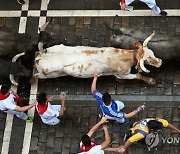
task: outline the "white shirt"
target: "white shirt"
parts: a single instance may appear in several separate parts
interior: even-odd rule
[[[0,110],[8,110],[6,109],[10,110],[14,110],[17,104],[16,103],[14,100],[14,96],[15,97],[11,92],[10,94],[6,99],[2,100],[0,100]],[[1,87],[3,85],[0,85],[0,89]]]
[[[104,154],[104,152],[105,151],[101,150],[101,145],[97,145],[93,147],[88,151],[86,152],[77,153],[80,154]],[[82,142],[80,142],[80,148],[82,146]]]
[[[39,114],[44,124],[45,123],[51,125],[55,125],[59,123],[60,121],[57,117],[59,116],[59,112],[55,110],[53,110],[52,106],[48,101],[48,106],[46,111],[42,114]],[[38,111],[37,105],[36,103],[36,108]]]

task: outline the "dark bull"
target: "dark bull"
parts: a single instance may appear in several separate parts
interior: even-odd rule
[[[31,35],[28,34],[10,33],[0,31],[0,57],[4,56],[8,56],[12,57],[18,54],[19,53],[26,52],[26,53],[30,52],[34,52],[38,51],[38,42],[43,42],[43,44],[47,47],[53,45],[55,41],[53,39],[50,34],[49,34],[44,31],[47,26],[51,21],[52,20],[50,20],[40,28],[40,33],[35,34]]]
[[[7,60],[7,59],[5,60],[1,58],[0,59],[0,78],[1,80],[5,80],[8,79],[10,74],[11,74],[17,77],[30,77],[31,75],[31,71],[25,68],[24,66],[17,62],[11,62],[11,60]]]
[[[156,34],[148,43],[148,47],[153,50],[153,51],[155,55],[163,60],[173,60],[175,59],[179,61],[180,57],[180,36],[175,36],[161,34],[161,35]],[[143,41],[149,34],[149,33],[138,30],[134,30],[130,28],[126,28],[116,27],[113,29],[112,29],[109,27],[115,34],[111,36],[111,40],[112,46],[128,49],[130,49],[135,48],[134,43],[136,41]]]
[[[15,34],[3,32],[0,32],[0,58],[1,56],[0,63],[0,69],[1,67],[0,76],[1,80],[7,80],[9,77],[11,81],[15,81],[13,77],[24,77],[26,78],[31,77],[32,73],[32,69],[34,61],[35,52],[38,51],[38,43],[41,42],[47,47],[53,45],[54,45],[54,41],[51,36],[47,32],[46,34],[45,30],[47,26],[51,21],[51,20],[49,21],[39,28],[40,33],[38,34],[33,35],[23,34]],[[21,64],[15,60],[20,57],[16,57],[17,54],[21,53],[24,52],[21,60],[22,64]],[[7,59],[3,60],[4,57],[13,57],[12,62],[8,60],[7,62]],[[14,84],[17,85],[16,81]]]

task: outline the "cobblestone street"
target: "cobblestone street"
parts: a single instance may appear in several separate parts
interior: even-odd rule
[[[77,154],[79,151],[79,144],[81,135],[87,132],[95,123],[99,121],[98,114],[101,113],[95,101],[67,101],[68,105],[64,119],[62,119],[62,123],[54,127],[42,124],[42,123],[37,115],[35,117],[35,121],[33,129],[31,144],[30,149],[30,154],[41,153],[45,153],[49,154],[58,153],[66,154],[68,153]],[[130,120],[129,124],[117,124],[113,122],[108,123],[110,133],[112,140],[112,147],[115,147],[124,144],[123,138],[125,133],[127,133],[130,125],[136,121],[149,117],[163,117],[176,126],[179,127],[179,111],[180,103],[177,103],[178,106],[175,107],[173,102],[171,106],[169,102],[158,103],[156,102],[147,102],[146,105],[147,106],[144,112],[135,117]],[[158,154],[162,153],[179,154],[179,148],[178,144],[169,144],[165,143],[158,146],[158,151],[152,151],[148,152],[147,148],[139,144],[135,144],[128,150],[127,154],[145,153]],[[124,111],[127,112],[131,111],[144,102],[125,102],[126,107]],[[166,137],[170,137],[179,136],[176,132],[171,131],[165,128],[163,131]],[[94,136],[98,142],[98,143],[102,143],[103,139],[103,135],[102,130],[99,130]],[[168,107],[164,106],[168,105]]]
[[[169,1],[167,0],[157,0],[157,4],[168,12],[168,16],[162,16],[156,15],[143,3],[136,1],[131,5],[135,7],[133,11],[124,11],[120,10],[119,1],[99,0],[50,0],[49,5],[47,0],[36,1],[30,0],[26,0],[26,4],[21,6],[15,1],[8,0],[0,2],[0,31],[14,33],[21,33],[30,34],[33,36],[37,35],[39,26],[52,19],[52,21],[45,30],[53,37],[54,44],[62,44],[70,46],[82,46],[105,47],[113,46],[110,38],[114,33],[106,25],[112,28],[116,27],[131,28],[135,31],[140,30],[149,35],[154,29],[157,35],[180,36],[180,1],[176,0]],[[35,88],[31,85],[26,85],[30,88],[28,90],[31,99],[35,99],[37,93],[44,91],[49,95],[53,96],[54,101],[51,104],[60,104],[59,95],[60,91],[67,91],[66,112],[59,125],[54,126],[50,126],[43,124],[38,114],[32,110],[29,113],[30,117],[34,115],[34,121],[31,125],[16,117],[10,117],[0,111],[0,150],[2,154],[77,154],[80,150],[79,145],[81,136],[85,133],[96,123],[100,120],[101,111],[96,101],[91,95],[90,86],[91,88],[92,78],[84,79],[65,76],[63,77],[43,80],[39,79],[35,81]],[[109,92],[115,100],[119,100],[125,102],[125,107],[124,111],[127,113],[135,109],[140,105],[145,104],[146,106],[145,110],[132,118],[128,124],[120,124],[110,121],[108,125],[111,138],[111,147],[116,147],[124,144],[124,134],[128,132],[131,124],[142,119],[154,117],[163,118],[167,120],[178,128],[180,128],[180,59],[173,60],[167,61],[164,60],[162,65],[159,69],[152,66],[146,66],[150,70],[150,74],[144,74],[145,76],[150,77],[156,80],[156,84],[152,86],[140,80],[121,80],[117,81],[114,76],[103,76],[98,79],[97,88],[103,92]],[[172,138],[176,138],[180,139],[180,134],[168,129],[163,129],[164,139],[170,139],[159,143],[157,150],[148,151],[147,147],[137,143],[131,146],[126,153],[129,154],[180,154],[180,144],[171,140]],[[100,129],[92,136],[101,144],[104,136],[102,129]],[[29,67],[31,63],[25,61]],[[106,154],[111,154],[112,152],[106,152]],[[133,68],[132,72],[137,72]],[[0,50],[1,48],[1,39],[0,41]]]

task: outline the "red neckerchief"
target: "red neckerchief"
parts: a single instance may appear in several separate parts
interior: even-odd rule
[[[97,143],[95,141],[91,141],[91,145],[89,146],[84,146],[83,142],[80,148],[82,152],[86,152],[90,150],[92,147],[96,146]]]
[[[38,111],[39,114],[43,114],[47,109],[48,108],[48,104],[42,105],[38,103],[37,105]]]
[[[14,97],[14,101],[17,102],[18,106],[24,107],[22,106],[24,106],[24,102],[23,102],[22,98],[18,97]],[[0,100],[3,100],[7,98],[8,96],[9,98],[10,93],[7,95],[2,94],[1,90],[0,92]]]
[[[0,92],[0,100],[3,100],[7,98],[8,96],[9,98],[10,93],[7,95],[2,94],[1,90]]]

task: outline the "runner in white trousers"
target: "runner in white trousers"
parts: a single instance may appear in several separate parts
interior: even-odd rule
[[[167,12],[163,10],[160,9],[157,5],[155,0],[138,0],[144,3],[150,8],[151,8],[154,13],[159,15],[166,16],[167,14]],[[127,8],[125,7],[131,4],[131,3],[135,1],[136,0],[120,0],[120,2],[121,10],[125,10]]]

